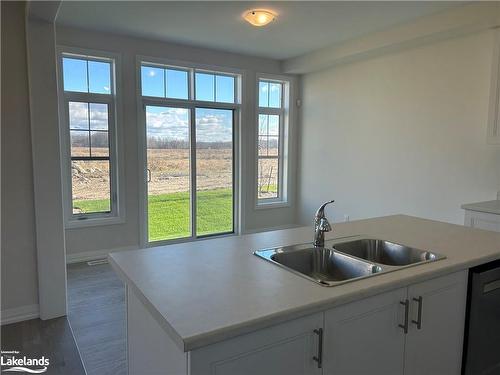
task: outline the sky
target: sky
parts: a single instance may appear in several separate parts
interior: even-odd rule
[[[89,130],[89,125],[91,130],[108,130],[108,117],[107,104],[98,103],[70,102],[69,105],[69,113],[70,129],[75,130]]]
[[[111,94],[111,64],[107,62],[94,61],[90,61],[68,58],[63,58],[63,71],[64,89],[68,91],[87,92],[105,94]]]
[[[146,106],[146,124],[148,137],[159,137],[170,140],[174,140],[189,141],[189,110],[184,108],[179,108],[152,106]],[[232,110],[220,109],[197,108],[195,112],[196,138],[196,142],[232,142]]]
[[[68,91],[85,92],[104,94],[112,94],[111,79],[111,63],[96,61],[65,58],[63,60],[63,69],[64,89]],[[183,70],[157,67],[142,66],[141,70],[142,94],[146,96],[188,99],[188,72]],[[189,140],[189,113],[188,109],[154,106],[146,106],[146,115],[147,135],[175,140]],[[197,108],[195,114],[195,121],[197,141],[202,142],[228,142],[232,140],[232,110]],[[235,78],[230,76],[196,72],[195,77],[195,95],[197,100],[235,103]],[[107,129],[107,106],[103,104],[90,103],[90,113],[86,103],[72,102],[70,106],[70,127],[74,129],[88,129],[90,115],[90,123],[91,129]],[[259,82],[259,106],[279,108],[281,104],[281,83]]]

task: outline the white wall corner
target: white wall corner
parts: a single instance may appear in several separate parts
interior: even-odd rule
[[[65,244],[62,197],[58,113],[56,66],[55,35],[54,24],[36,19],[29,19],[26,25],[27,52],[29,87],[31,132],[36,234],[39,305],[41,319],[49,319],[66,315],[66,287]]]
[[[51,22],[55,22],[62,0],[53,0],[49,1],[28,1],[26,9],[27,15],[30,19],[34,19],[42,21]]]
[[[4,325],[23,321],[33,319],[39,318],[39,304],[34,304],[32,305],[27,305],[9,309],[1,310],[0,317],[1,325]]]

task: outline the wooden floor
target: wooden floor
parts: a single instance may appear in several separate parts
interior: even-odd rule
[[[126,375],[126,338],[125,287],[108,264],[89,266],[84,262],[67,266],[68,298],[68,317],[84,364],[88,375]]]
[[[54,375],[85,375],[85,371],[80,358],[67,318],[63,317],[44,321],[39,319],[35,319],[7,325],[1,327],[1,351],[17,351],[20,353],[13,355],[17,358],[21,358],[25,356],[28,358],[39,358],[43,356],[50,361],[47,371],[43,374]],[[2,371],[5,370],[8,366],[2,366]]]

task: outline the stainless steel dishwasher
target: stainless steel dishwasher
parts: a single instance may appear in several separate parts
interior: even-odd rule
[[[471,269],[469,275],[468,302],[466,323],[464,341],[464,347],[462,373],[466,375],[496,375],[500,374],[500,260],[476,267]]]

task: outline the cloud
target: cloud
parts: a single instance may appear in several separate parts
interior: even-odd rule
[[[175,140],[189,140],[189,113],[188,109],[176,108],[147,107],[146,112],[147,136],[160,137]]]
[[[88,103],[82,102],[70,102],[69,105],[70,128],[74,129],[89,130],[89,107]],[[107,105],[100,103],[90,103],[90,121],[91,129],[96,130],[108,130],[108,118]]]
[[[181,108],[162,108],[161,110],[155,109],[160,107],[147,107],[146,113],[147,133],[148,137],[152,136],[175,140],[189,140],[189,111]],[[228,142],[232,140],[232,111],[226,110],[197,109],[196,114],[196,137],[198,142]]]
[[[172,140],[189,140],[189,110],[182,108],[168,108],[148,106],[146,112],[147,135],[151,136],[164,138]],[[197,141],[202,142],[228,142],[232,141],[232,116],[233,112],[229,110],[207,109],[196,109],[196,131]],[[70,127],[74,129],[89,130],[89,120],[88,103],[78,102],[69,102],[70,120]],[[99,103],[90,103],[90,117],[91,129],[98,130],[106,130],[108,121],[107,105]]]

